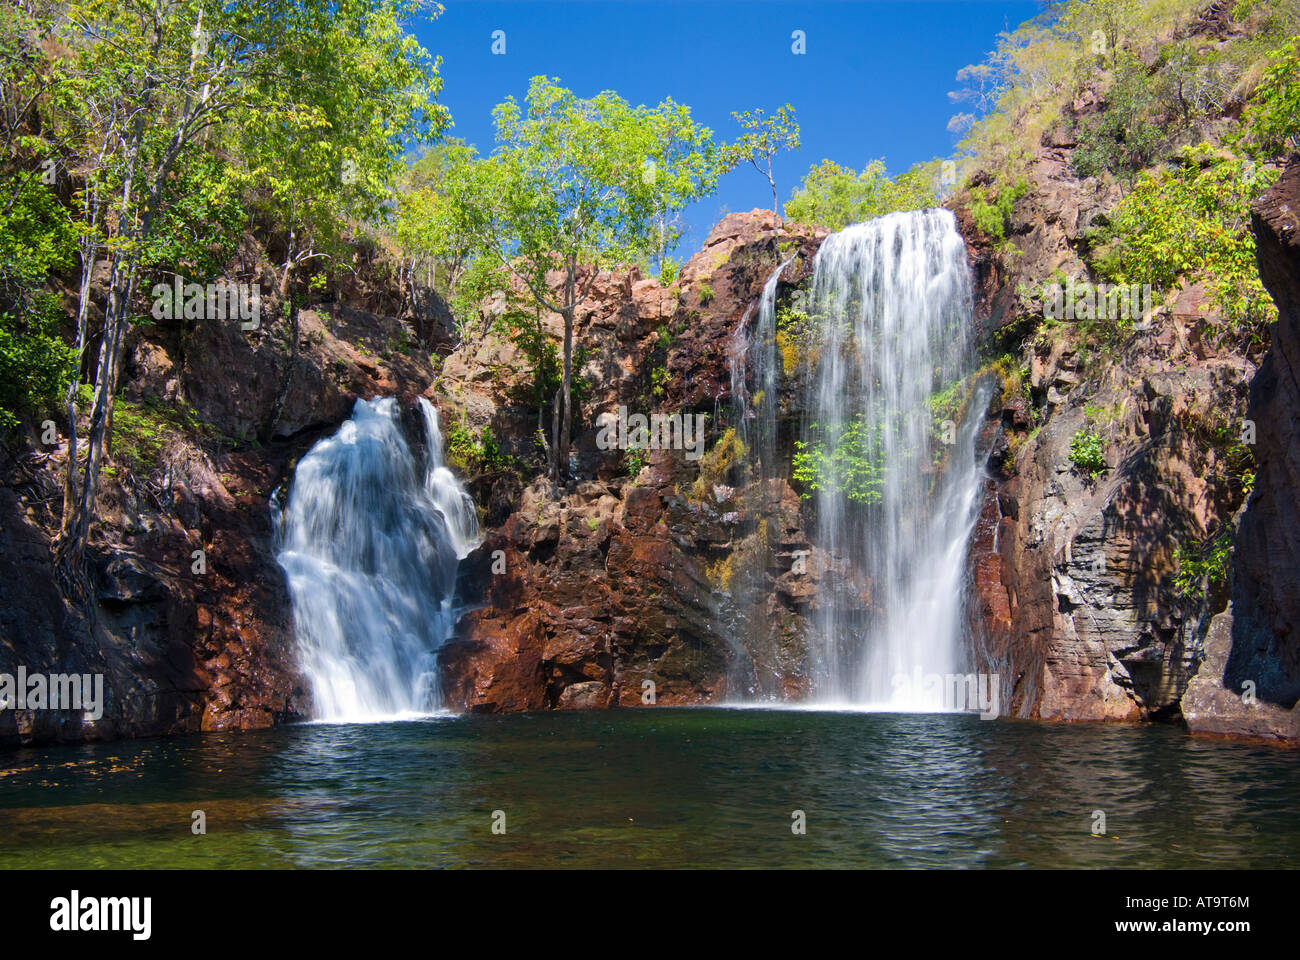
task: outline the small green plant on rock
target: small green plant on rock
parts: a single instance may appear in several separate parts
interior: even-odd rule
[[[1211,593],[1216,593],[1226,585],[1232,551],[1232,532],[1229,528],[1205,543],[1191,545],[1179,543],[1175,551],[1177,570],[1173,579],[1174,588],[1180,597],[1198,603],[1205,597],[1207,589]]]
[[[1072,438],[1070,444],[1070,459],[1079,469],[1087,474],[1090,482],[1095,482],[1107,469],[1102,438],[1099,434],[1082,428]]]
[[[637,447],[626,449],[624,453],[624,463],[631,478],[635,480],[645,466],[648,459],[648,451],[643,448]]]
[[[697,502],[703,501],[712,491],[715,486],[722,483],[733,466],[743,460],[746,454],[746,447],[743,441],[737,436],[734,428],[729,428],[700,460],[700,472],[691,490],[691,498]]]
[[[510,463],[510,458],[502,452],[495,436],[488,425],[484,425],[477,433],[465,424],[461,423],[451,429],[446,438],[445,447],[448,463],[467,473],[492,471],[506,468]]]

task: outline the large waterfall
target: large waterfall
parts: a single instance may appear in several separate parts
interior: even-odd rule
[[[806,388],[803,469],[815,478],[816,543],[832,557],[831,597],[817,609],[817,631],[821,644],[816,665],[816,698],[824,703],[906,710],[942,709],[937,687],[913,681],[924,676],[963,673],[968,665],[963,643],[967,545],[977,507],[982,471],[974,450],[978,417],[962,414],[980,408],[980,399],[961,393],[971,368],[972,300],[964,246],[951,212],[935,209],[888,215],[829,236],[816,256],[808,306],[811,322],[818,325],[818,358]]]
[[[743,642],[731,641],[740,655],[744,697],[781,700],[782,677],[769,680],[747,670],[772,654],[770,601],[763,577],[782,567],[768,545],[777,532],[764,525],[785,476],[791,476],[809,500],[817,580],[808,657],[812,703],[865,709],[928,710],[961,707],[941,701],[951,684],[931,680],[967,672],[966,616],[967,546],[976,513],[983,472],[974,441],[988,393],[973,379],[972,302],[965,248],[950,211],[933,209],[885,216],[832,234],[821,244],[808,285],[777,293],[788,260],[770,274],[758,305],[741,322],[732,356],[732,386],[738,435],[744,442],[753,519],[736,530],[747,577],[737,577],[731,595]],[[789,435],[797,418],[793,451],[777,437]]]
[[[357,400],[351,417],[335,434],[317,443],[297,464],[287,506],[279,520],[279,561],[288,578],[301,665],[310,681],[318,720],[361,721],[434,712],[439,704],[435,653],[454,627],[453,594],[458,563],[472,548],[478,534],[475,506],[445,465],[437,409],[421,398],[425,446],[423,461],[415,456],[404,438],[396,399]]]

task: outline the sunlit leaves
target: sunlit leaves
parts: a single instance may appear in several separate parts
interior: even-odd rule
[[[934,189],[923,168],[915,167],[894,179],[887,176],[883,160],[872,160],[859,174],[828,159],[812,168],[799,189],[785,207],[785,218],[795,222],[822,226],[832,230],[839,230],[851,223],[862,222],[890,212],[921,209],[936,204]]]

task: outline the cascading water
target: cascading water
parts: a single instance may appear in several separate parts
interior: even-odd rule
[[[978,417],[956,414],[947,422],[938,421],[934,403],[971,371],[972,300],[964,246],[950,211],[934,209],[888,215],[828,236],[816,256],[808,312],[819,329],[817,359],[806,389],[803,472],[815,478],[816,543],[833,558],[833,569],[852,572],[829,577],[832,596],[818,607],[817,624],[820,645],[814,695],[819,702],[870,708],[910,710],[943,709],[938,690],[908,681],[914,677],[963,673],[968,660],[962,645],[967,544],[975,517],[983,468],[974,451]],[[980,410],[982,399],[967,397],[966,409]]]
[[[279,551],[276,558],[287,574],[301,665],[311,683],[317,719],[354,722],[431,713],[438,708],[436,653],[454,627],[453,594],[458,563],[472,548],[479,532],[474,504],[445,465],[437,409],[421,398],[426,444],[424,463],[419,463],[404,438],[396,399],[357,400],[352,415],[333,436],[320,441],[298,462],[284,515],[278,518]]]

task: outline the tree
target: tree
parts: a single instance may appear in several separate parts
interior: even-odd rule
[[[583,100],[551,78],[534,76],[523,106],[510,97],[495,109],[497,147],[489,158],[461,167],[449,186],[460,228],[473,237],[479,254],[493,263],[504,284],[511,280],[543,310],[561,315],[563,322],[562,373],[552,418],[551,473],[557,482],[567,474],[572,425],[573,319],[601,269],[638,260],[655,251],[663,228],[662,211],[673,211],[712,191],[724,163],[710,130],[692,120],[689,108],[667,99],[655,107],[631,106],[611,90]],[[558,290],[553,291],[547,274],[559,272]]]
[[[1061,27],[1066,31],[1072,31],[1100,57],[1109,57],[1112,65],[1116,64],[1121,41],[1134,27],[1140,11],[1140,4],[1135,0],[1091,0],[1080,2],[1069,3],[1061,17]]]
[[[1254,155],[1266,158],[1300,150],[1300,38],[1292,38],[1270,54],[1271,61],[1252,96],[1246,117],[1247,149]]]
[[[407,170],[403,157],[410,147],[438,139],[451,121],[445,108],[433,103],[441,87],[437,61],[399,27],[402,19],[424,8],[418,0],[351,0],[342,4],[324,3],[307,16],[289,19],[278,29],[276,61],[253,75],[246,107],[234,116],[232,125],[239,132],[245,183],[254,188],[258,206],[286,231],[286,247],[275,294],[289,321],[290,354],[277,396],[261,429],[264,442],[274,436],[297,366],[299,298],[293,290],[300,271],[311,261],[337,258],[351,229],[384,218],[395,187]]]
[[[793,107],[788,103],[766,118],[761,108],[732,115],[745,132],[736,143],[728,147],[728,168],[748,161],[765,177],[772,191],[773,197],[774,227],[780,229],[779,198],[772,168],[773,156],[784,150],[798,150],[800,146],[800,130]]]
[[[312,218],[323,209],[342,217],[324,172],[311,166],[336,159],[343,137],[361,136],[360,157],[380,139],[388,141],[390,157],[400,154],[402,134],[426,121],[418,104],[430,87],[414,82],[426,56],[399,27],[400,19],[426,6],[417,0],[239,0],[214,5],[198,0],[79,0],[50,17],[54,39],[71,50],[55,96],[74,100],[91,93],[97,100],[84,117],[82,142],[98,146],[83,154],[83,282],[79,310],[79,348],[88,346],[84,328],[89,287],[84,277],[101,249],[108,257],[108,293],[93,379],[94,387],[84,471],[79,479],[75,426],[70,436],[62,529],[56,551],[64,584],[81,592],[82,562],[111,424],[119,368],[140,271],[156,251],[155,233],[183,188],[200,193],[202,205],[228,202],[232,173],[229,163],[191,165],[197,157],[213,155],[213,134],[222,129],[250,152],[249,172],[270,178],[269,195],[294,218]],[[366,174],[370,188],[384,175],[378,168]],[[291,241],[288,262],[292,267],[301,248]],[[411,106],[409,112],[386,113],[394,104]],[[293,206],[294,198],[304,198],[305,213]],[[284,182],[294,175],[303,179],[290,187]]]
[[[866,221],[890,212],[921,209],[936,203],[934,188],[926,176],[926,169],[918,165],[893,180],[887,176],[883,160],[877,159],[869,162],[860,174],[829,160],[811,168],[799,189],[785,206],[785,215],[790,221],[821,226],[838,231],[851,223]]]
[[[477,158],[477,150],[458,139],[450,139],[429,148],[408,170],[396,204],[392,226],[393,238],[402,254],[405,289],[415,310],[420,299],[418,288],[423,274],[425,289],[439,292],[449,297],[458,289],[475,252],[473,237],[461,228],[461,220],[453,206],[455,202],[450,185],[460,181]],[[465,320],[476,311],[482,295],[493,292],[488,289],[453,313],[464,332]],[[472,281],[465,284],[466,292],[480,286]]]

